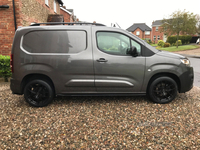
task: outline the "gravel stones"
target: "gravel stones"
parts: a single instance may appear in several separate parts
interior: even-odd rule
[[[0,83],[0,149],[99,149],[157,149],[200,149],[200,88],[195,87],[190,91],[184,94],[179,94],[175,100],[168,104],[156,104],[151,102],[145,97],[59,97],[55,98],[54,102],[46,107],[40,108],[30,107],[25,101],[23,96],[13,95],[9,88],[9,83]]]

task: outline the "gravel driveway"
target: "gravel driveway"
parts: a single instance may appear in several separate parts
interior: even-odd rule
[[[9,87],[9,83],[0,83],[0,140],[0,149],[95,149],[99,148],[104,149],[132,149],[196,149],[200,149],[200,88],[194,87],[191,91],[184,94],[178,94],[178,97],[170,103],[161,105],[152,103],[145,97],[64,97],[56,98],[54,102],[48,106],[43,108],[38,108],[30,107],[24,100],[23,96],[12,95]]]

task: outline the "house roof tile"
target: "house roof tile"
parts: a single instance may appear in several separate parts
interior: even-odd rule
[[[157,20],[153,22],[152,25],[153,26],[159,26],[163,24],[162,21],[163,20]]]
[[[130,32],[132,32],[136,30],[138,28],[139,28],[143,31],[151,31],[151,28],[149,27],[144,23],[136,23],[134,24],[127,29],[126,30]]]

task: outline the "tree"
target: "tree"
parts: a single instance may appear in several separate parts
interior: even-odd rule
[[[180,10],[172,13],[169,18],[171,19],[163,19],[162,22],[163,24],[161,25],[162,29],[161,27],[160,31],[165,33],[167,36],[172,35],[177,35],[177,49],[178,47],[178,41],[180,33],[183,34],[195,34],[196,32],[196,26],[197,22],[196,15],[195,15],[192,13],[187,12],[184,10],[185,11],[180,11]]]
[[[197,32],[200,36],[200,15],[196,15],[197,23]]]

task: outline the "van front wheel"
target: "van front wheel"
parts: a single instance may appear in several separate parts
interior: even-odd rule
[[[24,89],[24,97],[27,102],[31,105],[37,107],[42,107],[47,105],[52,102],[52,101],[54,97],[54,93],[51,85],[46,81],[40,80],[38,78],[27,83]]]
[[[170,102],[176,98],[177,92],[177,85],[176,83],[172,78],[168,77],[158,77],[160,78],[156,78],[151,84],[148,90],[148,95],[152,101],[158,103],[162,104]]]

